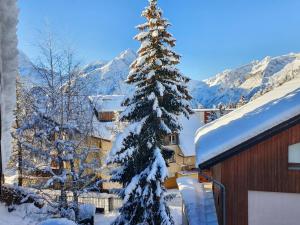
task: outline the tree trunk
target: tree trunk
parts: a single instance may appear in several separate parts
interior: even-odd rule
[[[67,195],[65,187],[65,181],[60,181],[59,186],[60,184],[60,202],[59,202],[61,210],[62,209],[67,209],[68,206],[67,201]],[[59,173],[61,176],[64,170],[64,164],[62,159],[60,155],[60,153],[57,154],[59,154],[58,158],[59,164]]]
[[[20,142],[18,140],[18,186],[23,186],[23,172],[22,168],[23,164],[22,151]]]
[[[70,163],[72,178],[72,185],[73,201],[74,206],[75,218],[76,222],[79,222],[79,210],[78,193],[78,189],[77,184],[78,186],[78,181],[75,175],[76,174],[74,162],[75,161],[71,160]]]

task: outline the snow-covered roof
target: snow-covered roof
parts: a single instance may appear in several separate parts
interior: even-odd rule
[[[100,122],[94,115],[93,120],[93,126],[92,135],[95,137],[111,141],[115,139],[116,134],[124,129],[127,125],[127,123],[118,121],[118,120],[110,122]]]
[[[92,135],[95,137],[107,140],[113,140],[115,136],[116,128],[117,125],[115,121],[111,122],[100,122],[94,115],[93,120],[93,126]]]
[[[182,129],[179,135],[179,146],[184,156],[195,156],[194,135],[199,127],[203,126],[203,122],[201,118],[202,118],[200,114],[203,111],[211,111],[211,109],[198,111],[196,108],[194,111],[195,113],[188,119],[182,115],[179,119],[182,125]],[[122,111],[126,108],[121,105],[125,97],[124,95],[98,95],[96,96],[91,96],[89,97],[96,110],[99,112]],[[94,117],[93,126],[93,136],[101,138],[108,140],[113,140],[115,136],[115,131],[117,128],[117,122],[100,122]]]
[[[218,225],[218,220],[217,216],[214,202],[214,198],[211,186],[211,184],[207,183],[199,183],[197,179],[186,177],[181,177],[177,179],[177,183],[182,197],[186,215],[189,225]]]
[[[291,80],[258,98],[222,117],[204,126],[197,131],[195,139],[196,147],[196,166],[205,162],[256,136],[265,131],[283,122],[300,114],[300,78],[296,78]]]
[[[100,112],[106,112],[123,111],[125,108],[122,106],[121,105],[125,97],[124,95],[98,95],[94,96],[90,96],[89,98],[97,111]]]
[[[216,111],[220,111],[220,109],[218,108],[196,108],[198,109],[193,109],[194,112],[209,112]],[[226,108],[223,110],[227,111],[231,111],[234,109],[230,108]]]
[[[189,119],[183,116],[180,117],[180,122],[182,126],[182,129],[179,134],[179,146],[184,156],[195,156],[195,146],[194,142],[195,132],[204,124],[199,113],[195,112],[195,113],[191,115]]]

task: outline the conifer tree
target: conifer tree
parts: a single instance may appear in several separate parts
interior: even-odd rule
[[[175,40],[167,30],[170,24],[166,19],[162,17],[162,11],[157,5],[157,0],[149,0],[149,6],[145,8],[142,15],[146,18],[147,22],[137,27],[141,32],[134,38],[142,43],[138,51],[138,57],[132,64],[127,83],[136,86],[135,93],[124,101],[123,105],[127,108],[121,115],[121,120],[129,122],[129,125],[122,134],[118,135],[107,162],[109,164],[116,164],[120,166],[112,172],[112,181],[123,183],[123,188],[119,193],[123,200],[123,205],[120,209],[120,216],[115,220],[113,224],[130,224],[134,225],[139,224],[174,224],[170,211],[166,203],[165,188],[164,190],[163,183],[168,175],[166,164],[162,154],[163,137],[174,132],[179,132],[181,127],[178,121],[178,116],[184,114],[187,118],[192,112],[189,103],[191,97],[187,90],[187,83],[189,79],[181,74],[176,67],[180,60],[180,56],[171,49],[175,46]]]

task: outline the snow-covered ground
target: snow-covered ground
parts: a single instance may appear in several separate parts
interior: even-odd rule
[[[45,214],[31,204],[24,204],[20,206],[17,206],[15,211],[9,213],[7,208],[4,204],[0,203],[0,225],[38,225],[45,216]],[[182,217],[182,211],[181,207],[182,202],[180,194],[178,190],[170,190],[167,192],[177,195],[173,200],[169,202],[170,209],[176,225],[181,225]],[[118,212],[117,211],[107,214],[96,214],[95,221],[95,225],[107,225],[111,224],[118,214]]]
[[[181,225],[182,223],[182,199],[179,191],[174,189],[170,190],[167,191],[169,192],[167,193],[176,195],[176,197],[169,202],[169,206],[174,220],[175,221],[175,225]],[[118,214],[117,212],[111,212],[113,213],[105,214],[96,214],[95,223],[95,225],[110,225],[111,222],[115,219]],[[0,224],[1,225],[3,224],[0,223]]]

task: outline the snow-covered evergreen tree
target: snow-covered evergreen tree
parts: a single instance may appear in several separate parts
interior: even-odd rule
[[[141,32],[134,38],[142,43],[138,53],[138,57],[133,63],[126,83],[136,85],[135,93],[124,101],[124,105],[128,108],[121,114],[121,120],[130,122],[130,124],[123,133],[118,136],[108,159],[108,164],[117,164],[120,166],[113,171],[111,180],[122,183],[124,188],[119,193],[123,200],[123,205],[120,209],[120,215],[114,222],[114,224],[130,224],[134,225],[139,224],[147,224],[151,225],[156,224],[174,224],[170,211],[166,203],[165,191],[163,184],[168,175],[166,164],[161,152],[162,151],[163,137],[169,134],[180,131],[181,126],[178,122],[178,116],[184,114],[187,118],[192,112],[189,103],[191,97],[187,90],[187,83],[189,79],[182,75],[176,67],[180,60],[180,56],[175,53],[172,48],[175,44],[175,40],[167,30],[170,24],[166,19],[162,17],[162,11],[157,5],[157,0],[149,0],[149,6],[145,8],[142,15],[146,18],[147,22],[137,27]]]

